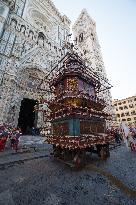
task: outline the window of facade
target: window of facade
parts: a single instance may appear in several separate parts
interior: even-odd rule
[[[134,109],[131,113],[131,115],[136,115],[136,113]]]
[[[128,112],[124,114],[127,116],[130,116],[129,112]]]
[[[132,108],[134,107],[133,104],[130,104],[129,107]]]
[[[128,109],[128,107],[126,106],[124,106],[124,109]]]
[[[119,107],[119,110],[123,110],[123,107]]]
[[[124,101],[123,104],[126,104],[126,101]]]
[[[123,113],[122,112],[121,117],[124,117],[126,115]]]
[[[116,104],[113,105],[116,106],[117,106],[117,102]]]
[[[126,119],[122,119],[122,121],[126,121]]]
[[[119,102],[118,105],[121,105],[123,103]]]
[[[131,118],[127,118],[127,121],[131,121]]]
[[[136,98],[134,98],[134,101],[136,101]]]
[[[83,42],[83,34],[82,32],[79,36],[79,42]]]
[[[134,117],[134,120],[136,120],[136,117]]]
[[[116,108],[116,111],[118,111],[118,108]]]
[[[120,114],[117,114],[117,117],[120,118]]]

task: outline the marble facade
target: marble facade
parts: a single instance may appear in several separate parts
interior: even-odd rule
[[[66,51],[64,47],[65,42],[68,40],[68,35],[70,32],[70,27],[71,23],[68,17],[64,15],[61,15],[51,0],[4,0],[0,2],[0,122],[11,123],[17,127],[21,103],[24,98],[38,100],[42,94],[46,98],[46,94],[42,92],[39,87],[40,83],[52,68],[65,55]],[[77,42],[78,52],[85,54],[88,64],[92,66],[92,68],[106,79],[106,74],[102,58],[95,28],[95,24],[89,16],[86,10],[83,10],[73,28],[74,35]],[[105,94],[105,99],[111,102],[111,96],[109,92]],[[38,116],[38,126],[43,125],[42,116]],[[47,87],[47,85],[45,81],[45,87]],[[83,39],[84,43],[81,43]]]

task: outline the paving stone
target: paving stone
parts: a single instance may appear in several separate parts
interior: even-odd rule
[[[18,164],[0,171],[0,193],[3,193],[8,190],[9,198],[12,196],[12,203],[14,202],[15,205],[58,205],[116,205],[136,205],[136,197],[132,197],[121,188],[114,184],[113,181],[108,178],[101,173],[93,170],[93,169],[86,167],[82,170],[76,171],[53,159],[48,157],[25,162],[22,164]],[[135,158],[136,153],[130,152],[123,146],[115,150],[111,151],[111,157],[107,162],[103,162],[93,155],[91,162],[97,168],[111,174],[111,175],[116,177],[119,180],[132,191],[136,191],[135,187],[136,183],[134,180],[136,169],[136,162]],[[2,199],[5,204],[5,198],[2,198]],[[130,177],[123,177],[128,175]]]

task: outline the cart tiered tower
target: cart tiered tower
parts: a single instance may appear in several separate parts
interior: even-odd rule
[[[109,157],[109,144],[113,137],[106,134],[106,120],[110,117],[107,113],[103,111],[106,105],[103,99],[99,99],[97,95],[101,90],[108,89],[111,87],[109,83],[101,85],[101,81],[97,74],[92,71],[85,64],[83,60],[79,55],[73,52],[69,52],[62,60],[57,67],[57,71],[50,81],[50,87],[54,88],[54,97],[48,104],[50,110],[51,134],[47,135],[47,142],[53,145],[53,155],[68,162],[73,162],[77,165],[84,164],[87,152],[96,152],[100,157],[105,158]]]

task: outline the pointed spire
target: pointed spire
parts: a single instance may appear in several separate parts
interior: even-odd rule
[[[76,21],[73,26],[73,30],[79,23],[79,22],[85,18],[87,18],[90,22],[91,23],[95,26],[96,25],[95,21],[91,18],[86,9],[85,8],[83,9],[82,10]]]

